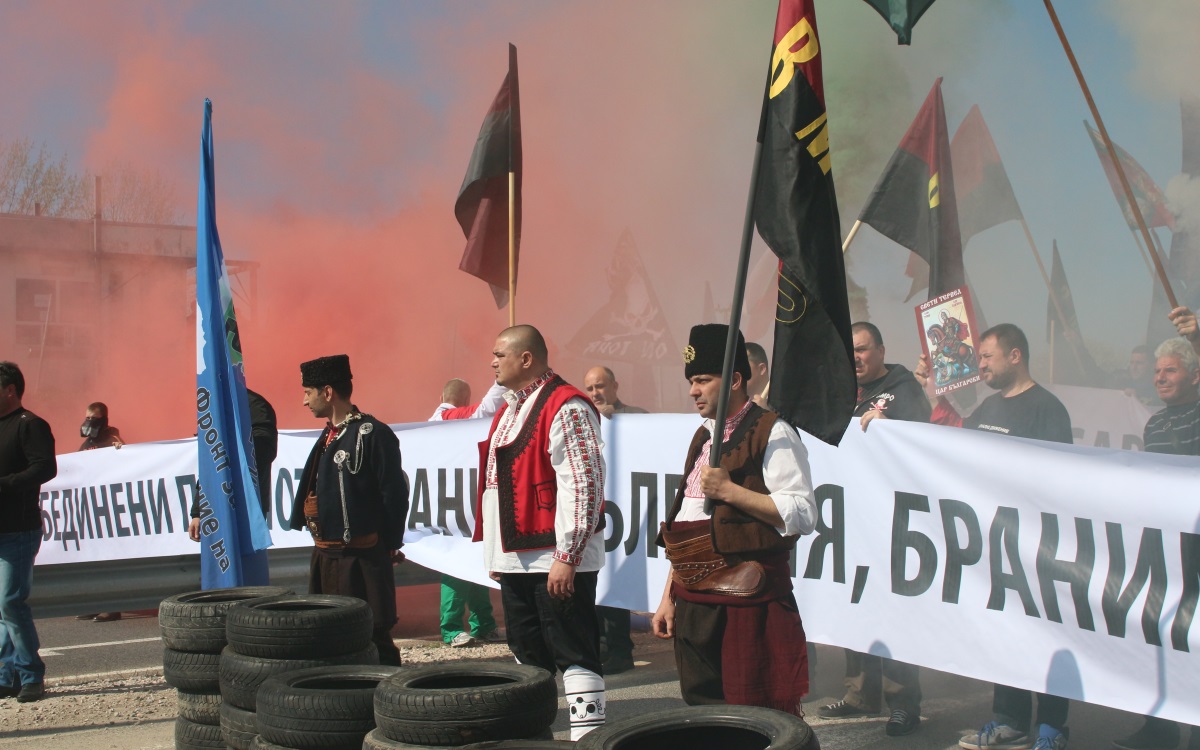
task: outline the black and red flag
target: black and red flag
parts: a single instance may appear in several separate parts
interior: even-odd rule
[[[938,78],[917,115],[882,174],[858,219],[914,253],[929,264],[929,297],[933,298],[965,284],[960,233],[950,147],[940,86],[942,78]]]
[[[964,247],[974,235],[999,224],[1012,220],[1021,220],[1023,216],[996,147],[978,105],[973,105],[951,140],[950,149],[953,167],[961,240]]]
[[[840,222],[835,198],[816,20],[811,0],[781,0],[773,40],[774,49],[759,134],[762,152],[755,189],[753,219],[762,238],[780,259],[779,284],[769,402],[782,419],[835,446],[847,427],[855,406],[856,390]]]
[[[509,173],[514,175],[512,196],[515,232],[511,274],[515,284],[521,224],[522,148],[516,47],[509,44],[509,70],[483,121],[455,207],[455,215],[468,241],[459,268],[489,283],[499,307],[505,306],[509,291]]]

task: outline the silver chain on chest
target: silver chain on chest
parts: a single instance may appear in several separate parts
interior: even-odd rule
[[[363,444],[364,436],[369,435],[373,430],[373,424],[368,422],[360,425],[357,433],[354,451],[354,459],[352,464],[347,461],[350,457],[346,450],[340,449],[334,453],[333,460],[338,470],[338,481],[343,521],[343,542],[349,544],[351,537],[350,525],[346,495],[344,487],[344,472],[349,471],[352,475],[356,475],[361,471],[363,459]],[[357,412],[348,416],[346,420],[342,423],[336,439],[340,439],[345,433],[351,422],[361,420],[363,416]]]

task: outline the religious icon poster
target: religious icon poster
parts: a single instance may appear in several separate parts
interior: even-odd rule
[[[956,288],[916,306],[915,311],[924,353],[929,358],[934,385],[934,395],[938,396],[980,381],[976,349],[977,328],[968,287]]]

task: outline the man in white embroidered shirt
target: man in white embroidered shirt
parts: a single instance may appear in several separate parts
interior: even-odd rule
[[[604,563],[604,540],[598,530],[603,518],[604,468],[598,411],[585,394],[568,384],[549,368],[546,342],[535,327],[520,324],[502,331],[495,342],[492,364],[498,383],[508,389],[486,440],[480,444],[480,483],[473,540],[483,542],[485,563],[493,579],[500,583],[508,643],[519,662],[562,671],[573,741],[605,722],[605,701],[595,604],[597,573]]]
[[[750,400],[745,387],[751,371],[742,335],[738,335],[719,469],[708,466],[728,328],[720,324],[693,326],[684,358],[690,393],[704,422],[695,434],[688,451],[683,478],[657,543],[665,547],[673,569],[652,623],[654,635],[673,639],[683,698],[689,704],[727,704],[763,706],[802,716],[801,701],[808,689],[806,640],[793,592],[788,557],[799,536],[814,530],[817,517],[806,450],[795,430]]]

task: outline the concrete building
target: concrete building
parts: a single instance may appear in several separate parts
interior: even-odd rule
[[[78,427],[88,402],[106,401],[117,427],[134,422],[157,438],[186,436],[194,433],[195,343],[195,228],[6,214],[0,214],[0,358],[17,362],[27,376],[26,405],[49,420],[56,435],[58,452],[71,452],[79,444]],[[226,261],[240,318],[250,319],[256,310],[257,263]],[[146,440],[148,436],[125,434],[130,441]]]

